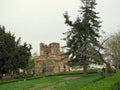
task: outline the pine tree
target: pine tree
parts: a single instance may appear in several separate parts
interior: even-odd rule
[[[63,39],[66,41],[66,46],[64,47],[68,50],[67,51],[65,55],[68,55],[66,56],[70,57],[72,63],[76,63],[83,66],[84,74],[85,75],[87,75],[87,68],[89,63],[95,63],[100,62],[100,58],[98,58],[96,57],[100,55],[96,52],[98,52],[98,48],[102,48],[100,44],[98,39],[99,39],[100,36],[99,33],[101,25],[100,26],[101,21],[100,23],[99,18],[97,15],[98,13],[94,11],[95,7],[96,4],[97,6],[97,4],[95,0],[81,0],[82,4],[82,8],[81,6],[79,13],[80,11],[80,14],[76,19],[74,22],[69,19],[69,16],[67,12],[64,15],[65,21],[65,25],[66,23],[69,27],[70,25],[70,30],[69,30],[65,33],[63,33],[67,36]]]

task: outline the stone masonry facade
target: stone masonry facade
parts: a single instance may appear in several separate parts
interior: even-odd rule
[[[54,75],[54,73],[67,72],[69,71],[69,66],[67,65],[69,60],[69,59],[64,57],[63,52],[60,51],[60,44],[56,42],[53,42],[48,45],[44,44],[45,43],[40,43],[40,56],[35,57],[34,61],[35,63],[35,73],[38,74],[44,73],[47,74],[45,73],[49,74],[53,73]]]

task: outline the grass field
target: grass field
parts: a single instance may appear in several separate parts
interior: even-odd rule
[[[115,71],[117,72],[105,78],[93,83],[91,83],[85,87],[80,90],[120,90],[120,69],[118,69]]]
[[[78,74],[64,75],[60,75],[52,76],[44,77],[32,80],[26,80],[15,82],[5,84],[1,84],[0,86],[0,90],[80,90],[80,88],[84,87],[92,82],[92,80],[93,80],[99,77],[100,76],[96,73],[97,74],[89,74],[88,77],[83,77],[82,74]]]

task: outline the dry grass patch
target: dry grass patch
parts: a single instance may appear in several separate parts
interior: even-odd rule
[[[76,79],[81,77],[79,76],[76,76],[72,77],[67,77],[63,79],[65,80],[71,80]]]

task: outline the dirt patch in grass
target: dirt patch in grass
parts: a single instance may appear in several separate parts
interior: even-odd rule
[[[56,87],[63,86],[66,84],[64,82],[60,82],[60,83],[49,86],[50,87],[43,88],[40,90],[56,90]]]
[[[80,78],[80,76],[77,76],[73,77],[67,77],[63,79],[65,80],[71,80],[75,79]]]
[[[52,88],[42,88],[44,89],[40,89],[43,90],[55,90]]]

